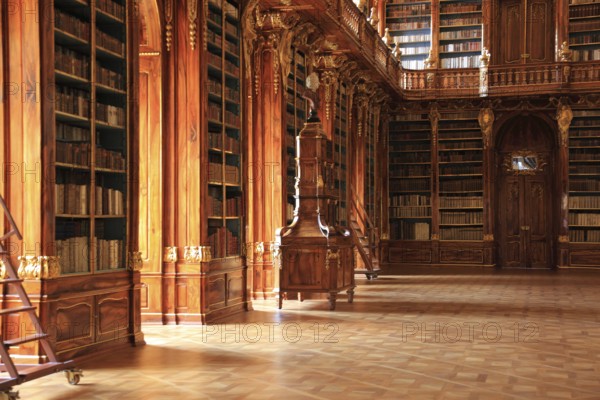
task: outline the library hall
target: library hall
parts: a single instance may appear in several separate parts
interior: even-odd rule
[[[600,400],[600,0],[1,0],[0,15],[0,400],[308,399],[509,400]]]

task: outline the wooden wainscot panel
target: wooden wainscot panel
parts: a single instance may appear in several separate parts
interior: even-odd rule
[[[322,274],[321,271],[325,265],[325,251],[316,247],[307,249],[288,249],[282,253],[282,258],[288,261],[288,267],[282,277],[282,286],[291,290],[298,289],[310,290],[311,289],[319,289],[328,287],[328,282],[324,282],[330,277],[326,274]]]
[[[50,314],[56,317],[49,321],[49,326],[46,327],[46,331],[56,342],[56,349],[58,354],[62,353],[66,351],[93,344],[95,337],[95,303],[94,296],[85,296],[76,298],[61,300],[51,303],[50,308]]]
[[[573,266],[596,267],[600,267],[600,250],[586,249],[588,250],[570,250],[570,265]]]
[[[97,337],[96,341],[127,341],[127,333],[129,326],[129,300],[127,291],[99,296],[97,298],[97,315],[98,319],[97,328]]]
[[[389,248],[389,259],[391,263],[426,263],[428,264],[432,262],[432,253],[431,249],[418,249],[400,248],[402,249],[394,248]]]
[[[226,304],[226,274],[219,274],[217,275],[213,275],[208,277],[208,289],[207,293],[208,309],[211,310],[215,310],[224,307]]]
[[[142,318],[144,322],[151,322],[162,323],[162,288],[163,282],[161,274],[145,274],[141,276],[142,281],[140,295],[142,314]]]
[[[242,303],[244,299],[244,294],[245,282],[243,274],[243,271],[235,271],[237,272],[232,272],[227,275],[227,280],[228,284],[227,291],[227,306]]]
[[[440,251],[440,262],[448,264],[483,264],[484,260],[484,254],[482,249],[446,249],[442,248]]]

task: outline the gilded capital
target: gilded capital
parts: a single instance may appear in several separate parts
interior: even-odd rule
[[[208,262],[212,260],[212,252],[210,246],[184,246],[184,261],[191,264],[204,262]]]
[[[22,256],[18,258],[20,262],[18,270],[18,276],[22,279],[32,280],[37,279],[52,279],[58,277],[60,274],[59,256]]]
[[[127,269],[130,271],[139,271],[143,268],[143,264],[142,253],[138,251],[133,251],[135,252],[129,252],[128,254],[127,265]]]
[[[163,261],[167,263],[175,263],[178,261],[177,248],[178,247],[172,246],[168,247],[165,247],[163,251]]]

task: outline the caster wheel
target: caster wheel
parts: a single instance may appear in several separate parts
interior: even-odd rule
[[[80,378],[84,375],[80,369],[73,369],[71,370],[66,370],[64,371],[68,381],[70,385],[76,385],[80,382]]]
[[[0,392],[0,400],[16,400],[20,398],[19,393],[18,391],[14,391],[6,390],[8,391]]]

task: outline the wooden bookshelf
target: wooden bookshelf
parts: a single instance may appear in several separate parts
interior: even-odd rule
[[[428,55],[431,48],[432,32],[431,1],[392,0],[386,3],[386,25],[397,46],[399,46],[402,52],[402,67],[408,69],[425,69],[424,62]]]
[[[335,221],[339,226],[348,226],[348,206],[347,202],[348,192],[348,186],[347,182],[348,174],[348,168],[349,118],[349,89],[345,82],[340,82],[337,89],[336,102],[336,109],[334,125],[333,145],[334,151],[334,170],[336,175],[334,185],[339,201]]]
[[[389,133],[389,160],[390,164],[389,177],[390,208],[389,212],[390,222],[390,240],[429,240],[431,233],[432,214],[431,201],[431,125],[426,113],[413,113],[411,114],[399,114],[391,117]]]
[[[210,246],[213,260],[241,255],[243,240],[243,220],[244,210],[243,203],[242,170],[241,99],[240,46],[239,5],[234,0],[209,1],[207,20],[207,84],[206,99],[208,111],[207,129],[208,137],[208,176],[206,180],[209,206],[207,215],[208,227],[205,245]]]
[[[292,52],[293,56],[290,67],[290,72],[287,78],[287,90],[285,96],[286,101],[285,136],[285,152],[284,156],[286,172],[283,176],[283,187],[285,187],[285,225],[291,223],[296,203],[294,196],[295,192],[296,163],[295,159],[296,155],[296,138],[306,122],[308,108],[307,101],[301,96],[305,86],[305,81],[308,73],[305,54],[298,49],[292,47]]]
[[[573,53],[572,61],[583,61],[600,60],[600,3],[588,0],[569,0],[569,45]]]
[[[574,110],[569,139],[569,212],[568,217],[570,242],[595,243],[600,242],[600,198],[597,194],[600,190],[600,129],[600,109],[588,109],[586,110]]]
[[[483,28],[482,4],[482,0],[465,0],[449,1],[440,1],[439,28],[439,56],[441,68],[477,68],[479,65],[479,58],[481,54],[482,46],[482,26]]]

